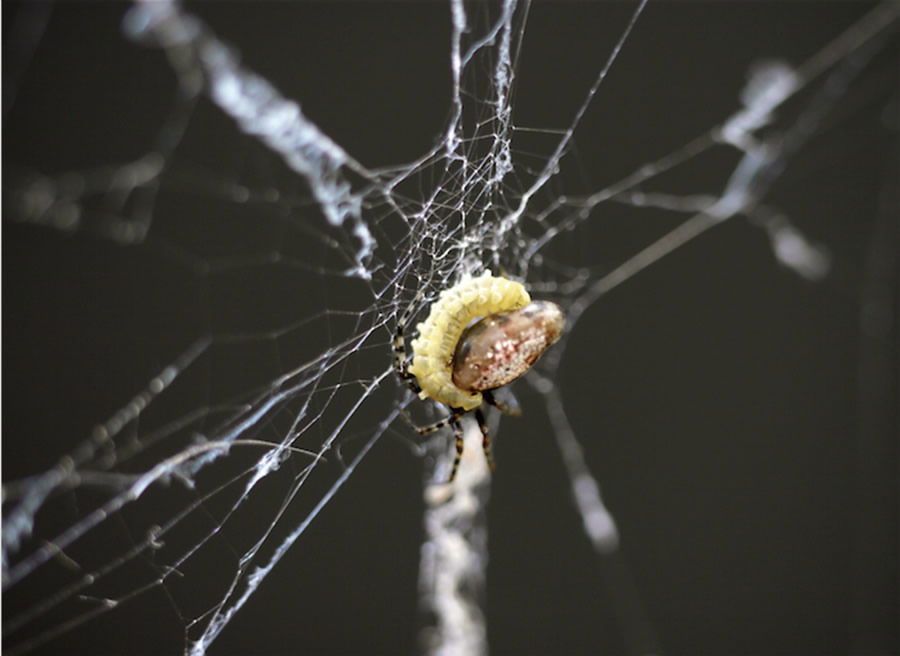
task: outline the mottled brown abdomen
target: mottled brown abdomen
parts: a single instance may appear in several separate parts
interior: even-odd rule
[[[558,340],[564,327],[565,320],[561,310],[556,304],[546,301],[536,301],[519,310],[501,312],[485,317],[466,329],[457,343],[452,364],[452,380],[454,385],[463,390],[482,392],[502,387],[523,375],[549,346]]]

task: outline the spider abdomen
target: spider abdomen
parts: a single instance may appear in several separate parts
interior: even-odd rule
[[[461,388],[455,384],[452,378],[454,353],[463,332],[472,320],[500,312],[520,309],[528,305],[532,300],[522,284],[500,277],[494,277],[486,270],[480,277],[466,276],[457,284],[441,293],[438,300],[432,305],[430,313],[426,320],[417,326],[419,335],[411,344],[414,356],[408,371],[415,376],[421,390],[420,398],[429,398],[454,408],[470,410],[482,405],[481,391]]]
[[[535,301],[521,309],[493,314],[485,317],[463,331],[456,347],[452,365],[452,381],[458,389],[482,392],[504,386],[523,375],[545,351],[550,346],[558,340],[564,327],[564,315],[556,304],[545,301]]]

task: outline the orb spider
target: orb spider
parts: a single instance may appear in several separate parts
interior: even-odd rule
[[[454,481],[463,453],[463,432],[459,419],[472,410],[482,432],[484,453],[490,469],[494,470],[489,429],[481,407],[487,402],[506,414],[521,414],[495,398],[494,391],[524,375],[542,354],[559,339],[565,324],[563,313],[557,304],[547,301],[532,301],[522,284],[485,272],[480,276],[474,277],[467,275],[457,284],[443,291],[431,306],[427,319],[417,325],[419,336],[411,342],[412,352],[411,362],[406,350],[404,330],[421,296],[414,300],[399,319],[393,343],[395,373],[422,399],[431,399],[448,407],[450,414],[442,420],[426,426],[414,426],[421,436],[428,435],[446,426],[451,426],[455,438],[456,452],[448,483]]]

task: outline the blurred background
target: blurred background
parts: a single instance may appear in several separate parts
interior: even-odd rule
[[[738,218],[686,245],[605,296],[574,326],[557,386],[622,535],[623,556],[664,654],[899,654],[897,261],[898,245],[898,37],[895,25],[806,147],[794,155],[767,200],[831,253],[832,269],[822,282],[809,282],[777,264],[764,231]],[[151,244],[120,245],[87,228],[69,231],[22,222],[15,193],[31,175],[96,170],[133,160],[149,150],[176,104],[174,76],[161,51],[128,41],[121,29],[126,3],[3,3],[3,478],[5,484],[47,470],[199,337],[231,332],[273,331],[328,308],[367,307],[366,290],[297,272],[227,266],[222,274],[199,271],[165,243],[204,256],[245,254],[286,240],[276,207],[237,203],[229,194],[239,184],[268,180],[278,189],[301,194],[289,171],[205,100],[192,110],[163,192],[152,205]],[[449,114],[449,8],[442,3],[203,3],[187,6],[333,139],[367,167],[408,162],[434,144]],[[753,63],[777,58],[798,66],[847,29],[873,6],[865,2],[753,3],[650,3],[581,124],[552,193],[589,193],[684,145],[733,114]],[[381,440],[214,645],[211,654],[399,654],[415,652],[417,574],[423,475],[412,432],[399,423]],[[488,631],[493,654],[625,654],[616,595],[582,531],[540,397],[522,382],[515,387],[525,418],[503,420],[495,444],[496,470],[489,512]],[[535,3],[530,12],[518,65],[513,121],[518,128],[565,129],[634,9],[629,3]],[[180,652],[192,623],[231,579],[236,542],[261,534],[251,518],[234,526],[185,577],[173,578],[37,648],[39,654],[161,654]],[[284,345],[263,337],[234,350],[214,350],[141,423],[152,427],[283,374],[321,344]],[[611,269],[678,221],[665,213],[605,203],[580,230],[555,240],[549,253],[573,265]],[[701,157],[659,180],[659,189],[678,194],[720,193],[734,153]],[[61,575],[51,570],[4,593],[3,619],[60,588]],[[100,563],[133,542],[142,520],[122,512],[90,549]],[[40,539],[90,505],[89,491],[64,494],[35,532]],[[149,511],[170,518],[180,506],[164,492]],[[358,421],[377,422],[401,393],[390,385],[382,408]],[[109,596],[135,587],[130,569],[110,584]],[[28,630],[37,635],[67,620],[53,615]],[[195,539],[188,531],[168,537],[183,547]],[[797,113],[816,101],[812,92],[798,100]],[[307,504],[322,497],[311,484]],[[3,635],[6,648],[22,638]]]

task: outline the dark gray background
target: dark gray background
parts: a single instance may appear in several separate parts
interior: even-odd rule
[[[624,554],[664,652],[672,654],[779,654],[898,653],[896,323],[880,340],[860,336],[863,303],[877,288],[896,300],[896,165],[896,86],[896,42],[846,98],[822,135],[794,159],[770,199],[834,255],[834,269],[823,283],[808,283],[775,263],[764,234],[739,219],[697,240],[603,298],[575,328],[559,382],[571,418],[623,534]],[[9,481],[48,467],[198,336],[235,327],[283,325],[338,299],[339,291],[315,288],[315,281],[246,274],[208,281],[152,249],[119,247],[87,234],[66,235],[5,220],[3,228],[3,479]],[[194,8],[256,70],[301,104],[309,117],[367,166],[407,161],[430,146],[448,114],[448,9],[444,4],[200,3]],[[797,65],[865,13],[867,3],[651,3],[580,128],[564,179],[567,193],[600,188],[701,133],[734,111],[751,62],[776,56]],[[397,433],[382,441],[219,640],[213,654],[413,652],[422,468]],[[122,3],[56,5],[32,57],[19,3],[4,3],[4,195],[22,171],[58,172],[126,161],[145,151],[172,102],[173,78],[159,51],[135,46],[121,36]],[[526,420],[505,420],[496,445],[497,469],[490,509],[489,638],[495,654],[623,654],[621,633],[606,586],[568,497],[568,487],[539,399],[519,384]],[[514,121],[522,127],[566,127],[633,7],[622,2],[533,6],[520,62]],[[185,626],[159,588],[45,646],[40,653],[172,653],[180,649]],[[249,210],[215,202],[187,171],[172,177],[197,192],[157,207],[154,227],[173,240],[225,251],[251,233],[223,221],[251,219]],[[586,230],[561,240],[554,253],[574,263],[613,266],[672,220],[607,204]],[[214,173],[202,178],[255,176],[275,159],[250,145],[216,110],[200,107],[178,157]],[[220,388],[246,389],[281,372],[269,359],[253,371],[222,358],[169,411],[174,418]],[[725,167],[713,157],[668,178],[664,189],[718,193]],[[192,584],[202,588],[231,575],[227,553]],[[278,231],[262,219],[253,233],[263,243]],[[7,596],[4,614],[22,600]],[[893,202],[893,220],[878,208]]]

